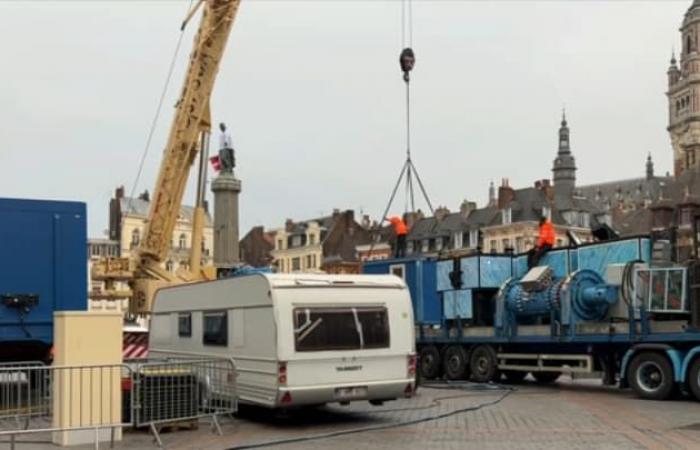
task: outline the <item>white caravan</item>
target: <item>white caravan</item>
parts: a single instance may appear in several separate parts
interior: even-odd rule
[[[415,388],[415,343],[413,313],[408,289],[400,278],[390,275],[256,274],[214,281],[163,288],[155,296],[150,333],[149,353],[153,355],[177,354],[181,355],[233,357],[237,368],[237,388],[240,401],[273,408],[366,400],[376,404],[401,397],[411,397]]]

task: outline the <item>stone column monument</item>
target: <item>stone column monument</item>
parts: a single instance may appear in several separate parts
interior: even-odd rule
[[[240,266],[239,247],[239,232],[238,199],[241,189],[241,181],[236,178],[233,171],[235,164],[233,156],[233,149],[226,148],[219,151],[221,171],[212,183],[212,190],[214,194],[214,265],[218,273],[225,273]]]

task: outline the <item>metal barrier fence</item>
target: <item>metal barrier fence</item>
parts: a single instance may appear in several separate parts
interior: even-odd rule
[[[170,359],[157,360],[143,360],[114,365],[64,366],[44,366],[39,363],[20,363],[0,366],[0,435],[10,438],[10,447],[14,450],[20,436],[35,433],[53,433],[53,442],[65,445],[73,443],[94,441],[96,449],[101,441],[110,440],[113,446],[116,435],[126,428],[149,428],[158,445],[162,447],[158,428],[168,424],[210,418],[214,429],[221,434],[218,416],[235,412],[237,408],[234,361],[230,359]]]

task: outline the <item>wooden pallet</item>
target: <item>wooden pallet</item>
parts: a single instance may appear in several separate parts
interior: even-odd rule
[[[191,431],[199,429],[199,420],[194,419],[192,420],[187,420],[175,422],[171,422],[162,424],[156,426],[158,433],[166,433],[170,432],[183,431]]]

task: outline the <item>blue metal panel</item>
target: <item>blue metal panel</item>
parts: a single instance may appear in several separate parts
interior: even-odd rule
[[[441,320],[442,309],[437,288],[437,264],[435,260],[421,257],[411,258],[395,259],[365,262],[362,269],[364,274],[390,274],[393,267],[403,267],[405,281],[410,293],[416,322],[427,324],[438,324]]]
[[[421,305],[422,313],[422,323],[431,324],[437,324],[441,322],[442,309],[440,304],[439,297],[437,290],[437,262],[434,260],[427,259],[422,261],[422,284],[423,300]]]
[[[700,345],[693,348],[685,355],[680,372],[680,378],[676,381],[685,381],[688,376],[688,372],[690,365],[697,355],[700,354]]]
[[[641,240],[637,238],[633,239],[617,241],[582,247],[578,249],[578,268],[594,270],[600,274],[605,274],[608,265],[615,264],[624,263],[638,259],[643,255],[640,254],[641,248]]]
[[[479,288],[479,257],[473,256],[471,257],[466,257],[461,259],[462,281],[462,288]]]
[[[507,279],[511,277],[511,260],[509,256],[479,256],[480,264],[480,287],[487,288],[499,288]],[[472,287],[466,285],[463,287]]]
[[[456,291],[447,291],[443,292],[443,302],[445,319],[449,319],[450,320],[459,318],[464,319],[472,319],[472,290],[458,290]]]
[[[25,318],[23,327],[17,310],[0,304],[0,344],[4,341],[39,341],[50,345],[53,335],[53,313],[57,310],[87,310],[87,256],[86,209],[83,203],[0,199],[0,294],[38,294],[38,305],[30,309]]]
[[[445,260],[443,261],[439,261],[436,263],[437,269],[437,291],[443,291],[453,289],[453,287],[450,280],[449,275],[453,270],[454,264],[452,260]]]
[[[514,257],[512,261],[512,277],[520,277],[524,276],[527,272],[528,267],[527,266],[527,255],[519,255],[521,256]]]
[[[641,241],[641,259],[646,262],[650,262],[651,260],[651,251],[652,247],[651,243],[651,239],[647,238],[642,238]]]
[[[578,249],[570,249],[569,252],[569,270],[570,272],[574,272],[578,270],[579,269],[578,264]]]
[[[569,272],[568,261],[568,250],[563,249],[561,250],[553,250],[547,253],[546,253],[544,257],[540,263],[540,265],[548,265],[553,271],[555,278],[562,278],[567,276]]]

